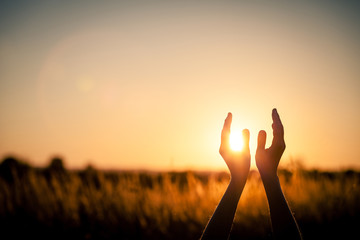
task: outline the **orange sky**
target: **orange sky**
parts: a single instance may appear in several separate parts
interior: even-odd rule
[[[271,109],[276,106],[283,121],[287,146],[282,163],[288,163],[290,158],[301,159],[306,167],[340,168],[360,165],[360,67],[360,22],[357,5],[341,5],[289,4],[214,2],[180,2],[130,3],[126,2],[106,4],[82,2],[65,4],[36,1],[17,5],[0,4],[0,157],[11,153],[26,158],[39,167],[47,164],[53,154],[63,155],[68,167],[83,167],[89,163],[101,168],[184,169],[208,170],[226,167],[218,152],[221,127],[228,111],[232,111],[234,128],[249,128],[251,136],[251,152],[255,152],[257,131],[266,129],[271,144]]]

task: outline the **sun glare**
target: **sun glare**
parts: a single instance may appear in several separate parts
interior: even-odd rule
[[[231,131],[230,136],[230,146],[232,150],[236,151],[240,151],[243,147],[243,139],[242,132],[240,131],[238,131],[234,130],[236,131]]]

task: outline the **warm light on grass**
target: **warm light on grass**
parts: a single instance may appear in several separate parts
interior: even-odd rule
[[[243,139],[242,132],[240,131],[234,130],[236,131],[231,131],[230,136],[230,145],[231,149],[235,151],[239,151],[243,149]]]

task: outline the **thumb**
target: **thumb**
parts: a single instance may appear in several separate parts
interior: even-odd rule
[[[257,151],[262,150],[266,149],[265,148],[266,140],[266,132],[263,130],[261,130],[258,135],[258,138]]]
[[[245,150],[249,150],[249,149],[250,133],[248,129],[244,129],[242,132],[243,138],[243,143],[244,141],[243,148]]]

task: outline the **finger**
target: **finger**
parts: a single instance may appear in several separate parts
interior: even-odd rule
[[[229,148],[230,146],[230,129],[232,121],[232,114],[229,112],[225,120],[221,135],[221,144],[220,148]]]
[[[274,141],[283,139],[284,133],[284,131],[283,126],[276,108],[275,107],[272,111],[272,116],[273,122],[272,126],[273,130]]]
[[[249,149],[250,133],[248,129],[244,129],[242,132],[244,145],[244,150],[248,150]]]
[[[265,149],[266,139],[266,132],[263,130],[261,130],[258,135],[257,151],[259,150],[263,150]]]

